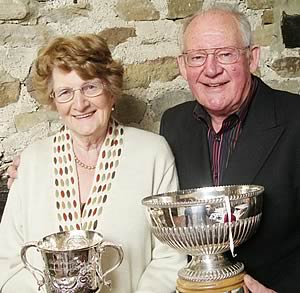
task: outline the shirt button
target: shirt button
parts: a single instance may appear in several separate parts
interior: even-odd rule
[[[219,135],[215,135],[215,140],[216,142],[220,142],[221,141],[221,137]]]

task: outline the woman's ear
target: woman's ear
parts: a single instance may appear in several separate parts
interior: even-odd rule
[[[111,93],[108,93],[110,96],[112,108],[115,108],[115,106],[117,99],[115,95]]]

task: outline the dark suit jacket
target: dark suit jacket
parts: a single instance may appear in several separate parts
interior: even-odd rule
[[[238,254],[237,259],[243,262],[248,273],[267,286],[281,292],[300,292],[300,140],[300,96],[286,92],[274,90],[259,80],[257,91],[250,106],[248,114],[242,131],[223,177],[222,185],[233,184],[257,184],[265,186],[262,220],[258,230],[254,236],[235,250]],[[192,101],[173,107],[164,113],[161,123],[161,133],[167,140],[175,156],[181,189],[193,188],[213,185],[212,180],[207,137],[207,130],[204,124],[196,120],[193,116],[193,112],[196,102]]]

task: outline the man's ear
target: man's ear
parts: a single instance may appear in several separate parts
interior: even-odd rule
[[[259,64],[260,54],[260,47],[255,45],[256,46],[251,46],[250,49],[249,64],[250,72],[253,73],[257,70]]]
[[[179,69],[180,73],[185,80],[187,80],[186,67],[186,65],[184,61],[184,57],[181,55],[177,57],[177,62]]]

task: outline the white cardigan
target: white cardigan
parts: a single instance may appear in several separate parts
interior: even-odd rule
[[[102,213],[95,215],[93,220],[99,222],[95,230],[101,233],[105,240],[113,241],[121,244],[124,251],[124,259],[121,265],[109,276],[112,281],[112,293],[172,293],[175,289],[178,270],[185,265],[186,258],[167,246],[160,243],[152,236],[148,222],[145,215],[145,208],[141,203],[142,197],[177,190],[178,183],[174,160],[169,147],[164,139],[159,135],[129,127],[119,126],[118,131],[122,133],[122,137],[117,136],[121,150],[118,156],[118,161],[114,176],[109,189],[106,200],[102,205]],[[64,221],[61,216],[57,204],[62,210],[55,188],[54,180],[58,175],[54,176],[53,152],[57,152],[53,142],[53,136],[30,145],[21,155],[21,164],[18,171],[18,178],[14,183],[9,193],[0,228],[0,293],[27,293],[38,292],[36,282],[32,275],[24,267],[20,257],[20,249],[26,242],[40,240],[45,236],[59,231],[59,227]],[[29,249],[30,263],[42,270],[43,266],[40,254],[34,249]],[[75,217],[71,219],[65,219],[66,225],[71,225]],[[76,169],[72,149],[71,164]],[[104,286],[101,293],[109,292]],[[106,152],[111,148],[108,142]],[[111,259],[108,254],[106,261]],[[75,209],[69,206],[71,212]],[[75,193],[74,198],[79,198]]]

